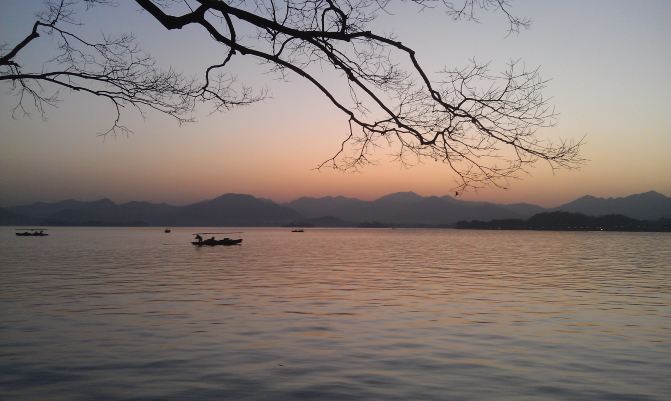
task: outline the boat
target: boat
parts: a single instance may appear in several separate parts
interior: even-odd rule
[[[210,246],[225,245],[223,246],[239,245],[242,243],[243,239],[232,239],[227,237],[219,240],[215,239],[208,239],[201,241],[196,241],[190,242],[196,246]]]
[[[304,232],[304,229],[300,228],[294,228],[296,229],[292,229],[291,232]]]
[[[45,233],[46,229],[17,229],[17,231],[21,230],[23,232],[16,232],[16,236],[48,236],[48,233]]]
[[[206,246],[215,246],[219,245],[228,246],[237,245],[241,245],[243,239],[234,239],[227,237],[220,239],[216,239],[213,237],[203,240],[201,235],[220,234],[232,234],[230,233],[195,233],[196,241],[191,241],[192,245],[199,247]]]
[[[171,231],[171,229],[166,228],[164,231],[164,233],[170,233]]]

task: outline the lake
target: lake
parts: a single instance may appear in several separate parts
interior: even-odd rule
[[[208,229],[204,231],[245,231],[227,236],[244,238],[243,246],[196,248],[189,244],[193,233],[204,229],[178,228],[166,235],[161,228],[51,228],[48,237],[15,237],[13,228],[0,228],[0,400],[574,400],[671,400],[671,233],[557,232],[430,230],[306,229],[304,233],[291,233],[289,229]]]

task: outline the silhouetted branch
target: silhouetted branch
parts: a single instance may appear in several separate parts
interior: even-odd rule
[[[234,79],[229,75],[213,75],[215,71],[224,71],[234,56],[257,58],[283,76],[289,72],[307,80],[348,118],[349,132],[335,155],[318,166],[347,170],[357,169],[371,162],[369,157],[375,148],[383,144],[394,147],[396,159],[405,165],[428,159],[443,162],[459,176],[458,190],[485,185],[505,186],[508,180],[541,159],[554,168],[574,168],[582,162],[579,152],[581,142],[551,142],[540,138],[539,129],[554,126],[556,113],[543,93],[547,82],[541,78],[537,68],[527,69],[521,61],[511,61],[503,73],[493,73],[489,66],[473,60],[468,67],[443,70],[434,81],[422,66],[414,50],[393,37],[372,32],[369,27],[379,13],[388,11],[391,0],[193,0],[171,1],[136,0],[137,4],[168,30],[173,30],[196,24],[227,49],[220,63],[204,67],[204,82],[187,79],[172,70],[160,71],[150,57],[140,54],[131,36],[104,39],[100,42],[88,42],[58,25],[59,20],[72,19],[72,3],[50,3],[49,17],[39,20],[30,34],[0,59],[5,68],[0,79],[14,82],[21,108],[25,98],[30,97],[38,104],[54,102],[30,84],[45,82],[109,99],[117,111],[117,119],[109,132],[115,132],[122,107],[129,105],[141,109],[154,109],[185,122],[197,101],[212,101],[218,110],[251,103],[265,97],[265,92],[255,93],[248,86],[234,91]],[[481,10],[496,10],[507,19],[510,33],[528,27],[530,22],[511,13],[509,0],[463,0],[455,3],[444,0],[410,0],[419,8],[441,9],[454,19],[477,20]],[[58,37],[60,53],[55,62],[65,68],[53,72],[25,73],[13,60],[40,32],[41,28]],[[88,0],[87,7],[99,1]],[[237,35],[252,31],[256,35]]]
[[[145,110],[154,110],[173,117],[180,123],[192,121],[191,115],[198,101],[212,101],[218,109],[248,104],[261,99],[264,94],[255,94],[249,89],[235,90],[233,86],[234,79],[221,76],[211,79],[207,76],[204,85],[171,69],[164,70],[158,67],[153,59],[138,47],[133,36],[126,34],[117,37],[103,36],[95,41],[84,38],[76,33],[78,23],[75,19],[77,2],[61,0],[46,2],[46,10],[34,24],[30,34],[0,58],[0,81],[10,82],[17,101],[13,115],[19,111],[29,116],[29,109],[33,108],[44,116],[46,105],[55,106],[58,99],[57,92],[49,94],[48,88],[60,88],[90,94],[107,100],[112,104],[115,114],[111,126],[100,134],[127,133],[131,130],[120,123],[123,110],[129,106],[144,115]],[[26,71],[17,61],[18,56],[33,42],[44,35],[55,39],[55,56],[48,60],[40,71]],[[98,0],[84,1],[86,7],[107,2]]]

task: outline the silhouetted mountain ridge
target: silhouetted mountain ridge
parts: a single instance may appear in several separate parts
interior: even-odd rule
[[[345,221],[358,224],[368,222],[405,226],[449,226],[462,219],[469,219],[482,218],[488,219],[501,218],[517,218],[528,217],[539,211],[546,210],[539,206],[526,204],[503,205],[486,202],[477,202],[460,200],[447,196],[421,196],[413,192],[400,192],[386,195],[372,201],[364,201],[356,199],[343,197],[301,198],[285,204],[309,220],[322,216],[333,216]]]
[[[625,197],[617,197],[601,198],[587,195],[565,204],[551,210],[572,212],[595,216],[596,215],[618,214],[637,219],[650,220],[661,218],[671,217],[671,198],[654,191],[650,191],[643,193],[630,195]]]
[[[159,204],[135,201],[122,204],[116,204],[108,199],[86,202],[70,200],[52,203],[37,202],[33,204],[6,208],[0,215],[0,224],[77,225],[104,225],[117,226],[121,225],[134,226],[142,225],[165,226],[271,226],[280,225],[301,218],[295,211],[267,200],[258,199],[250,195],[238,194],[225,194],[214,199],[183,206],[174,206],[163,203]]]
[[[71,199],[52,203],[39,202],[28,205],[0,208],[0,224],[9,225],[107,225],[196,226],[277,226],[296,225],[333,227],[380,226],[415,227],[452,227],[457,221],[484,220],[525,219],[543,212],[564,211],[594,216],[617,214],[640,220],[653,220],[661,218],[671,218],[671,198],[653,191],[619,198],[599,198],[587,195],[555,208],[547,209],[529,203],[499,204],[489,202],[467,201],[447,196],[422,196],[409,191],[389,194],[371,201],[367,201],[340,196],[319,198],[303,197],[284,204],[246,194],[229,193],[210,199],[183,206],[137,201],[118,204],[106,198],[89,202],[80,201]]]

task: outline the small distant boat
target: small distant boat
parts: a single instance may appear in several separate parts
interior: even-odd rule
[[[242,243],[243,239],[231,239],[227,237],[220,240],[213,239],[209,239],[201,241],[193,241],[192,244],[196,246],[210,246],[225,245],[223,246],[239,245]]]
[[[296,229],[292,229],[291,232],[304,232],[304,229],[300,228],[294,228]]]
[[[171,229],[166,228],[164,231],[164,233],[171,233]]]
[[[48,236],[48,233],[43,232],[47,230],[48,229],[17,229],[17,231],[21,230],[23,232],[16,232],[16,236]]]
[[[203,240],[201,234],[205,235],[212,234],[230,234],[228,233],[195,233],[196,241],[190,242],[195,246],[199,247],[206,246],[215,246],[220,245],[224,246],[241,245],[243,239],[232,239],[227,237],[218,240],[213,237]]]

